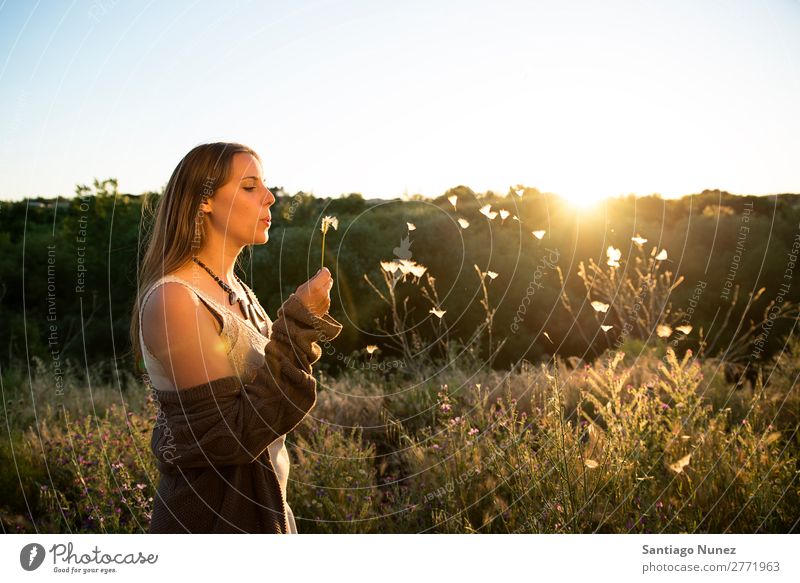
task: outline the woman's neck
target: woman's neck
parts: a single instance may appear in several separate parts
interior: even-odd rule
[[[222,246],[206,245],[195,254],[199,260],[203,263],[224,282],[234,287],[236,280],[234,266],[241,248],[235,250],[231,249],[226,249]],[[194,267],[202,271],[206,271],[200,266],[194,263]]]

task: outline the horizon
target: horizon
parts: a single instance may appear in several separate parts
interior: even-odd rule
[[[7,2],[0,5],[0,108],[7,113],[1,121],[0,200],[70,198],[78,184],[90,184],[98,172],[118,178],[120,192],[160,192],[180,159],[192,146],[209,141],[238,141],[253,147],[263,157],[265,182],[328,199],[358,191],[366,199],[390,199],[416,195],[435,199],[457,183],[476,191],[502,193],[520,183],[580,204],[633,195],[677,199],[710,189],[763,196],[800,192],[800,117],[794,113],[800,98],[800,80],[794,55],[800,54],[800,4],[783,2],[638,2],[618,0],[600,5],[590,2],[484,3],[473,0],[432,5],[416,0],[401,5],[364,2],[233,3],[221,10],[211,2],[142,6],[84,0],[72,4]]]
[[[337,195],[319,196],[312,192],[298,191],[292,193],[280,186],[268,186],[276,197],[276,201],[282,198],[291,198],[300,194],[307,195],[319,200],[329,199],[334,200],[341,199],[353,195],[359,195],[366,201],[384,201],[397,200],[402,202],[413,201],[415,197],[423,196],[427,200],[435,200],[443,197],[452,190],[460,188],[467,188],[476,194],[476,198],[482,198],[491,195],[496,197],[513,199],[513,193],[509,191],[504,192],[488,190],[483,192],[472,189],[467,185],[460,184],[452,187],[437,195],[431,196],[415,193],[411,193],[385,197],[368,197],[359,192],[344,192]],[[706,188],[699,192],[673,196],[665,196],[660,193],[653,193],[641,195],[633,193],[614,195],[596,199],[589,202],[587,206],[592,207],[611,200],[622,200],[632,197],[636,199],[655,198],[667,201],[679,201],[683,199],[717,193],[720,196],[768,198],[766,197],[800,196],[800,192],[785,192],[764,194],[742,193],[734,193],[721,189],[712,189]],[[61,201],[68,202],[77,197],[77,192],[68,197],[60,195],[50,197],[37,195],[16,199],[0,199],[0,203],[22,203],[28,201],[44,202]],[[542,191],[532,186],[521,186],[527,190],[533,191],[542,196],[551,196],[566,204],[577,206],[581,203],[556,193]],[[156,191],[146,191],[137,193],[118,191],[116,196],[141,197],[150,194],[163,195],[163,188]],[[100,184],[105,180],[113,180],[113,178],[107,178],[102,180],[96,179]],[[89,185],[76,185],[76,187]]]

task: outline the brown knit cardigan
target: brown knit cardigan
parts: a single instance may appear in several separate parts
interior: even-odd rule
[[[264,351],[264,364],[258,369],[254,381],[243,384],[239,376],[225,377],[189,388],[171,391],[153,390],[158,413],[150,444],[160,475],[151,518],[149,533],[288,533],[288,522],[279,483],[267,449],[269,444],[298,425],[315,404],[317,383],[312,374],[312,366],[323,355],[319,343],[339,336],[343,326],[327,313],[320,317],[312,314],[293,293],[279,309]]]

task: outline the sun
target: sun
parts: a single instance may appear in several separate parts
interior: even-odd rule
[[[559,197],[572,207],[578,212],[590,212],[596,210],[600,203],[605,199],[609,198],[609,194],[600,192],[595,190],[585,190],[567,190],[555,193]]]

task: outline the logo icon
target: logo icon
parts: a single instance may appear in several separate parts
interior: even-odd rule
[[[412,252],[410,247],[413,242],[412,240],[411,242],[409,236],[404,236],[400,242],[400,246],[394,248],[393,251],[396,257],[403,259],[410,260],[412,256]]]
[[[45,550],[43,546],[37,543],[30,543],[23,547],[20,553],[20,563],[23,569],[27,571],[32,571],[38,568],[43,562],[45,558]]]

